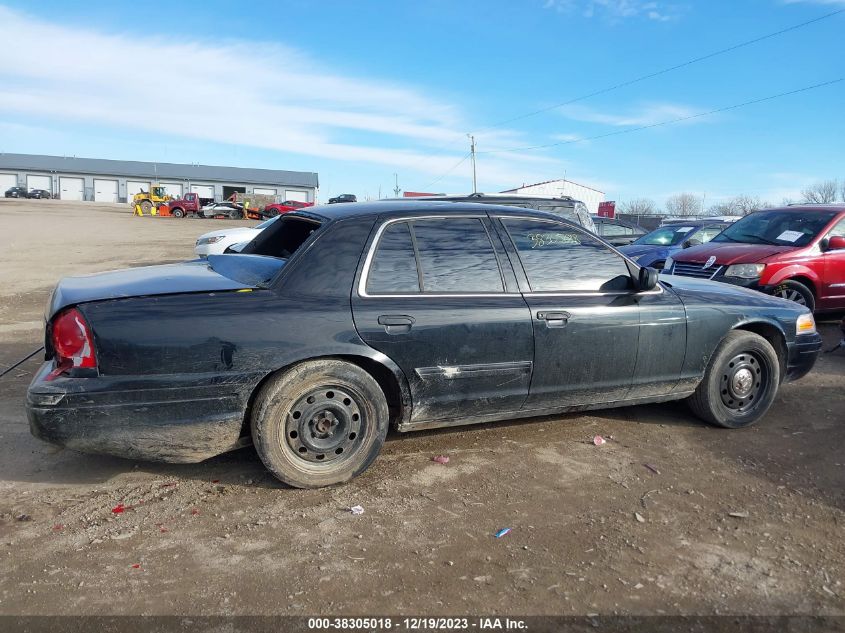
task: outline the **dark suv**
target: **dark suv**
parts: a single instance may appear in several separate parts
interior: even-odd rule
[[[329,199],[327,204],[344,203],[350,203],[357,202],[357,197],[353,194],[340,194],[340,195]]]
[[[5,198],[23,198],[27,197],[27,192],[25,187],[14,186],[10,188],[5,191]]]
[[[395,199],[407,201],[442,201],[493,204],[524,208],[548,212],[573,222],[594,233],[598,233],[597,227],[586,206],[583,202],[567,196],[562,197],[501,194],[472,193],[463,195],[438,195]]]

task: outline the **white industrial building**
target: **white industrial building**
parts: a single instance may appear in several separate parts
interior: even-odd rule
[[[524,184],[520,187],[501,192],[506,193],[562,197],[567,196],[583,202],[592,214],[597,214],[599,203],[604,201],[606,195],[602,191],[564,179],[557,179],[528,185]]]
[[[317,173],[188,164],[161,163],[37,155],[2,153],[0,157],[0,193],[14,186],[47,190],[55,199],[106,202],[124,202],[140,191],[149,191],[152,184],[158,183],[165,187],[169,194],[177,197],[188,192],[198,193],[200,197],[220,201],[227,199],[234,193],[274,195],[283,200],[315,202],[317,189],[319,185]]]

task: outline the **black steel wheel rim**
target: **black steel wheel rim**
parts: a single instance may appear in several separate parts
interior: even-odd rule
[[[288,411],[285,427],[285,440],[288,446],[299,459],[315,464],[336,464],[352,456],[363,442],[367,422],[365,412],[359,403],[363,401],[362,397],[347,387],[324,386],[313,390],[300,397]]]
[[[720,392],[723,404],[737,413],[744,413],[751,409],[759,400],[761,393],[767,388],[769,377],[767,366],[759,355],[753,352],[742,352],[737,354],[727,362],[723,369],[720,384]]]

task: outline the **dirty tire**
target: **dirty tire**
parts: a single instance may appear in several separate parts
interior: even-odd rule
[[[243,213],[241,211],[234,209],[232,209],[229,213],[229,218],[234,220],[236,219],[240,219],[243,217]]]
[[[171,214],[173,217],[180,218],[184,217],[185,215],[184,211],[180,208],[179,209],[178,207],[171,210]]]
[[[796,302],[800,305],[804,305],[812,311],[814,311],[815,305],[815,299],[812,291],[803,283],[793,280],[787,280],[777,285],[772,291],[772,295],[781,298]]]
[[[772,345],[761,336],[747,331],[731,331],[722,341],[711,359],[702,381],[692,396],[688,398],[689,406],[697,416],[714,425],[729,428],[741,428],[751,425],[765,415],[775,398],[780,382],[780,362]]]
[[[151,211],[153,207],[152,203],[148,200],[143,200],[140,204],[141,208],[143,212],[149,214]]]
[[[330,359],[304,362],[271,378],[262,388],[254,403],[251,422],[253,442],[263,463],[278,479],[291,486],[299,488],[315,488],[345,482],[364,472],[374,460],[380,451],[388,430],[389,414],[385,396],[375,379],[359,367],[343,361]]]

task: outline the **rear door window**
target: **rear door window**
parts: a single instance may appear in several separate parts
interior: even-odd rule
[[[369,294],[389,294],[420,293],[419,277],[413,244],[409,226],[407,222],[399,222],[388,225],[382,234],[377,247],[367,279],[366,289]]]
[[[424,292],[429,293],[498,293],[504,291],[503,281],[492,244],[482,221],[477,218],[449,218],[445,219],[414,220],[412,226],[418,254]]]
[[[388,224],[378,241],[366,279],[367,294],[409,294],[422,292],[431,294],[504,293],[504,285],[497,258],[485,225],[480,218],[438,218],[402,221]]]

